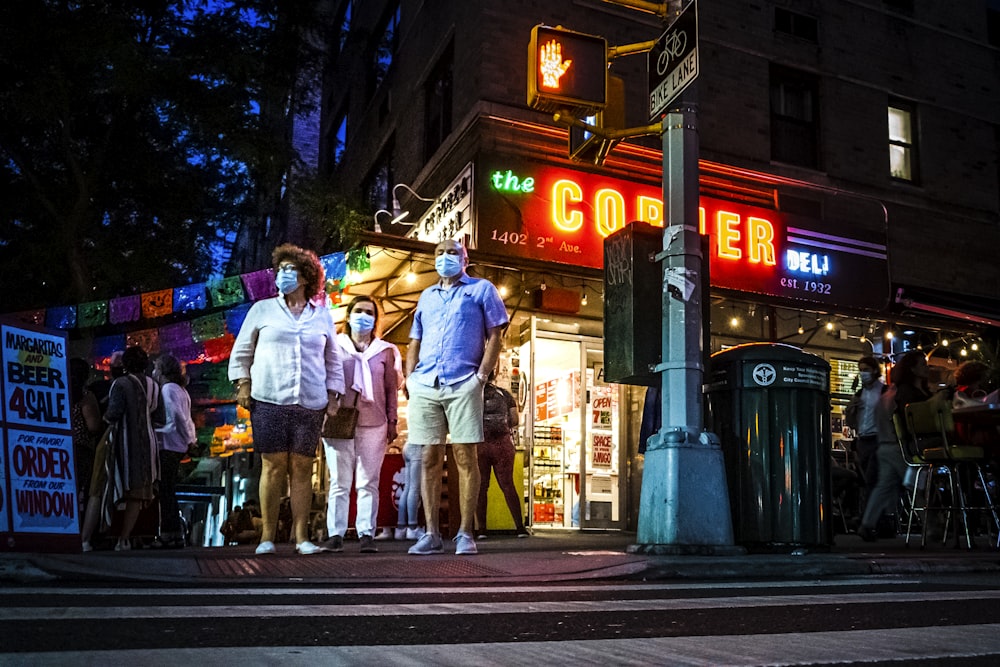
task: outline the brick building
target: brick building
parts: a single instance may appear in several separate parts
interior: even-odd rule
[[[712,351],[746,341],[787,342],[819,355],[832,363],[832,427],[836,439],[857,356],[874,353],[891,360],[904,349],[924,348],[943,379],[960,360],[995,346],[1000,307],[997,250],[1000,246],[1000,7],[991,0],[943,3],[926,0],[760,1],[715,0],[698,6],[699,76],[685,100],[698,103],[700,182],[713,254],[710,327]],[[464,235],[472,248],[473,271],[505,287],[512,319],[503,371],[524,403],[522,445],[534,450],[526,487],[531,514],[537,525],[623,528],[634,523],[636,489],[627,481],[635,469],[641,388],[601,383],[603,363],[601,237],[635,219],[662,224],[642,203],[661,194],[662,162],[659,136],[638,137],[615,145],[602,165],[568,159],[566,128],[526,104],[528,39],[533,25],[546,24],[604,37],[611,46],[654,40],[665,30],[660,17],[604,1],[343,0],[318,125],[318,168],[371,208],[374,231],[365,237],[373,258],[372,272],[351,289],[382,296],[390,338],[404,344],[417,293],[434,279],[429,234]],[[752,249],[741,245],[747,220],[765,220],[781,240],[810,237],[808,258],[829,259],[828,274],[815,267],[799,284],[756,275],[756,268],[721,261],[747,259]],[[609,72],[624,82],[624,126],[650,124],[646,55],[615,58]],[[780,246],[777,266],[789,272],[793,250]],[[581,219],[589,237],[559,236]],[[564,406],[553,394],[565,383],[572,395]],[[401,208],[411,213],[404,222],[392,223]],[[720,230],[734,234],[725,248]]]

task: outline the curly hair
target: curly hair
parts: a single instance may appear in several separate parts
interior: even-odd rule
[[[374,318],[375,320],[373,332],[374,337],[380,337],[379,321],[380,319],[380,309],[377,303],[371,296],[365,295],[357,295],[350,303],[347,309],[346,316],[343,322],[344,331],[349,337],[352,333],[349,319],[351,314],[357,305],[364,302],[371,303],[374,308]]]
[[[276,272],[280,264],[287,261],[295,264],[304,284],[306,297],[310,299],[321,293],[324,283],[325,276],[323,267],[315,253],[292,244],[286,243],[275,248],[272,254],[272,267]]]
[[[957,385],[962,386],[967,386],[977,383],[981,383],[987,378],[989,371],[989,366],[983,362],[977,361],[965,361],[956,370],[954,376]]]

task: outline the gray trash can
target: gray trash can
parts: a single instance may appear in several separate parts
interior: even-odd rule
[[[712,355],[706,394],[706,425],[721,438],[736,542],[752,550],[782,551],[803,547],[828,549],[832,542],[830,463],[831,442],[829,381],[830,365],[826,360],[789,345],[751,342]]]

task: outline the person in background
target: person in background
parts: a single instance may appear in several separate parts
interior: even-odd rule
[[[408,540],[412,541],[420,539],[426,532],[419,524],[421,477],[423,448],[407,442],[403,445],[402,454],[404,461],[405,479],[398,507],[397,523],[394,534],[395,540]]]
[[[355,523],[361,553],[377,552],[374,540],[379,504],[379,479],[387,445],[397,438],[397,410],[399,381],[398,352],[394,346],[380,338],[378,330],[379,310],[374,300],[368,296],[362,295],[354,298],[348,306],[344,329],[337,338],[343,363],[344,380],[348,388],[342,400],[343,406],[356,406],[359,412],[354,439],[323,438],[330,481],[327,509],[328,539],[321,545],[329,551],[340,552],[343,548],[343,538],[347,530],[350,492],[353,480],[356,490],[357,505]]]
[[[881,366],[874,357],[866,356],[858,360],[859,377],[862,386],[853,396],[845,412],[847,426],[855,430],[857,435],[856,446],[858,457],[858,464],[865,484],[866,496],[870,498],[878,480],[878,458],[879,440],[877,424],[879,403],[883,394],[888,388],[881,380]]]
[[[483,438],[483,388],[499,357],[503,331],[509,321],[503,301],[494,285],[486,280],[469,277],[466,273],[468,255],[465,246],[449,238],[435,247],[435,267],[441,280],[421,293],[414,315],[406,361],[406,385],[410,442],[423,448],[421,488],[427,531],[409,550],[409,554],[424,555],[444,552],[439,523],[442,475],[446,440],[450,434],[458,477],[460,522],[455,540],[457,555],[478,553],[473,531],[480,480],[476,451]]]
[[[108,395],[112,384],[117,377],[122,377],[125,373],[122,363],[122,359],[123,351],[115,351],[110,355],[107,377],[102,377],[92,382],[87,388],[96,396],[102,417],[107,408]]]
[[[486,518],[489,482],[492,470],[496,478],[514,522],[517,536],[522,539],[528,537],[521,510],[520,498],[513,479],[513,471],[516,450],[512,432],[518,425],[518,412],[516,402],[511,394],[494,383],[496,372],[491,372],[488,382],[484,388],[484,442],[478,446],[477,454],[481,481],[476,514],[478,539],[486,539]]]
[[[888,390],[881,395],[876,415],[879,438],[878,457],[878,477],[876,485],[866,505],[858,532],[864,541],[875,541],[878,536],[876,525],[883,514],[897,506],[907,467],[902,455],[893,423],[893,414],[903,417],[905,405],[928,400],[932,397],[927,383],[928,365],[922,351],[914,350],[904,354],[893,368],[891,377],[892,383]]]
[[[959,365],[954,374],[955,385],[955,393],[953,399],[955,407],[980,404],[986,401],[987,393],[986,385],[989,368],[985,363],[978,361],[966,361]]]
[[[98,401],[94,394],[85,387],[90,371],[89,365],[84,359],[74,358],[69,361],[71,413],[75,467],[78,496],[84,508],[88,496],[93,470],[98,439],[104,428]]]
[[[114,507],[124,500],[125,506],[120,536],[115,551],[131,550],[131,536],[140,512],[154,497],[154,484],[159,478],[159,459],[154,428],[164,423],[164,411],[157,383],[145,374],[149,357],[141,347],[133,346],[124,351],[122,361],[125,374],[114,381],[109,392],[108,406],[103,419],[111,426],[109,437],[103,441],[107,447],[98,449],[93,478],[82,530],[83,551],[91,551],[90,540],[100,520],[105,527],[110,527]]]
[[[173,356],[166,354],[159,357],[154,365],[153,378],[160,383],[165,413],[165,424],[156,430],[159,441],[159,454],[161,474],[159,491],[161,520],[160,531],[160,543],[167,548],[182,548],[185,544],[185,537],[182,533],[176,493],[179,464],[196,442],[196,430],[191,415],[191,400],[186,388],[188,380],[181,363]]]
[[[262,468],[259,490],[263,523],[261,541],[256,550],[257,555],[276,554],[274,541],[281,498],[290,487],[292,527],[297,553],[307,555],[322,553],[323,549],[308,540],[308,522],[312,501],[312,472],[324,418],[336,414],[341,396],[345,391],[343,370],[332,318],[328,310],[312,299],[322,294],[323,269],[316,254],[291,244],[283,244],[274,249],[272,259],[279,295],[256,302],[249,310],[232,349],[228,373],[235,386],[237,404],[250,411],[255,451],[261,454]]]

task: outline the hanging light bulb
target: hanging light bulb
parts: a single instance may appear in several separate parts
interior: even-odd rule
[[[949,345],[949,340],[946,338],[942,338],[939,344],[943,347],[948,347]]]
[[[416,282],[417,278],[416,274],[413,270],[412,260],[410,263],[409,269],[406,275],[406,280],[408,284],[412,284]]]
[[[732,312],[731,317],[729,322],[732,329],[737,329],[740,325],[740,320],[736,313],[735,304],[732,307]]]
[[[581,297],[581,305],[583,306],[587,306],[588,304],[588,300],[587,296],[586,291],[583,291]]]
[[[963,347],[960,351],[960,356],[964,357],[968,356],[968,351],[967,349]]]
[[[833,321],[831,320],[830,320],[826,323],[825,327],[827,331],[833,331],[835,326]]]
[[[972,351],[978,351],[979,347],[978,348],[978,343],[974,342],[970,346]]]
[[[887,330],[885,334],[885,338],[888,340],[892,340],[894,338],[894,334],[891,330]]]
[[[798,319],[798,326],[797,331],[798,335],[802,335],[806,332],[805,331],[802,325],[801,314],[800,312]]]
[[[501,296],[501,297],[505,299],[508,295],[509,291],[506,285],[501,285],[498,290],[498,291]]]

